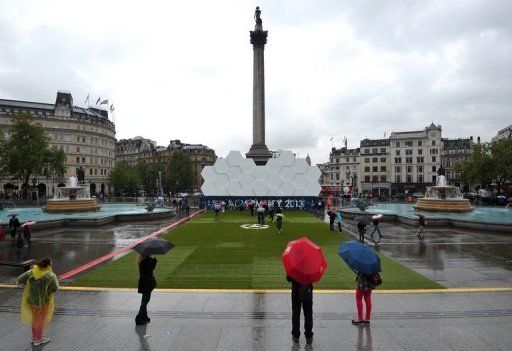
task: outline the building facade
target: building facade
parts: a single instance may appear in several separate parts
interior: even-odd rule
[[[80,167],[84,171],[86,184],[90,184],[91,194],[109,194],[110,190],[106,180],[110,171],[115,165],[115,125],[109,119],[107,110],[95,108],[84,108],[73,105],[73,99],[71,93],[66,91],[58,91],[54,104],[34,102],[0,99],[0,127],[5,139],[8,135],[13,116],[18,113],[30,114],[42,127],[51,140],[50,145],[64,151],[66,155],[65,165],[67,170],[64,179],[48,179],[36,176],[32,183],[38,187],[39,196],[53,196],[56,186],[64,186],[67,177],[76,176]],[[9,189],[21,188],[21,184],[9,179],[1,179],[4,190]]]
[[[177,150],[181,150],[191,158],[194,175],[193,189],[199,191],[204,181],[201,175],[202,169],[206,166],[210,166],[214,164],[217,158],[215,151],[202,144],[187,144],[183,143],[179,140],[171,140],[170,144],[165,148],[156,147],[155,149],[144,151],[139,154],[139,161],[151,164],[159,164],[166,168],[169,160],[173,152]]]
[[[348,187],[348,193],[357,193],[361,187],[360,166],[360,148],[353,149],[349,149],[345,147],[339,148],[341,149],[332,148],[329,157],[329,171],[328,180],[330,185],[339,187],[340,190],[346,190]]]
[[[446,139],[442,139],[441,158],[441,164],[445,170],[448,185],[455,186],[460,188],[464,185],[460,178],[460,173],[456,171],[455,166],[460,162],[470,159],[475,145],[473,141],[472,135],[470,138]],[[477,144],[480,144],[480,136],[477,139]]]
[[[391,179],[392,183],[391,192],[393,194],[424,192],[427,186],[436,185],[437,172],[441,164],[442,132],[441,126],[437,126],[433,123],[421,131],[396,132],[392,132],[390,136],[391,166]]]
[[[492,138],[492,142],[494,142],[503,139],[512,139],[512,125],[508,125],[510,126],[504,128],[498,132],[496,136]]]
[[[365,139],[360,142],[360,173],[361,185],[359,189],[359,193],[369,193],[373,195],[380,195],[389,196],[391,187],[390,166],[390,139]]]
[[[116,142],[115,157],[115,161],[116,165],[122,162],[126,162],[130,166],[134,166],[138,163],[139,159],[139,154],[143,152],[148,152],[156,150],[156,142],[151,140],[138,136],[131,139],[122,139]]]

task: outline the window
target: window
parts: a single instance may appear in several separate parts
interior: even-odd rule
[[[365,167],[365,172],[370,172],[370,167],[368,166]]]
[[[436,177],[437,179],[436,175],[433,175],[432,178],[432,182],[435,183],[436,183]]]
[[[424,157],[417,157],[417,163],[424,163]]]
[[[386,153],[386,148],[380,148],[380,152],[382,153]]]
[[[80,142],[80,137],[78,135],[77,140],[77,142]]]
[[[370,163],[370,158],[365,158],[365,163]]]
[[[99,169],[96,169],[95,168],[94,173],[96,176],[98,172],[96,171]]]
[[[80,158],[78,157],[76,157],[76,163],[79,163],[80,162]]]
[[[353,157],[353,162],[356,162],[356,157]]]
[[[436,140],[432,140],[432,145],[435,146],[436,144]]]
[[[372,178],[372,182],[378,182],[378,176],[374,175]]]
[[[411,166],[406,166],[406,172],[408,173],[412,173],[413,167]]]
[[[430,154],[433,155],[437,155],[438,153],[438,149],[430,149]]]
[[[85,137],[82,137],[82,142],[86,143],[85,142]]]
[[[89,175],[93,175],[93,170],[91,169],[93,168],[89,169]]]
[[[395,166],[395,172],[397,173],[401,173],[401,166]]]
[[[378,172],[378,166],[373,166],[372,168],[372,172]]]
[[[422,154],[423,149],[417,149],[417,151],[418,155],[422,155],[423,153]]]
[[[405,159],[406,163],[410,163],[409,164],[413,162],[413,158],[411,157],[406,157]]]
[[[395,182],[397,183],[401,183],[401,175],[397,174],[396,176],[395,174]]]
[[[422,173],[423,171],[423,166],[417,166],[417,171],[418,173]]]
[[[336,158],[336,163],[339,163],[339,158]]]
[[[372,162],[376,163],[377,161],[378,163],[378,158],[376,157],[374,158],[372,158]]]
[[[424,182],[423,175],[421,174],[419,175],[418,176],[418,181],[419,183],[423,183]]]
[[[349,158],[346,158],[346,162],[349,162]]]
[[[76,148],[76,152],[79,153],[80,153],[80,148],[78,145]]]
[[[396,147],[400,147],[400,141],[396,141],[395,144]]]
[[[85,159],[86,161],[85,157],[82,157],[82,163],[85,163],[86,162]]]
[[[397,158],[395,158],[395,163],[401,163],[401,158],[399,157]]]
[[[339,182],[340,176],[338,172],[336,175],[336,180],[338,180]]]
[[[370,182],[370,176],[368,175],[366,176],[365,177],[365,182]]]
[[[381,166],[381,172],[386,172],[386,166]]]
[[[372,153],[375,153],[373,154],[378,153],[378,148],[372,148]]]
[[[385,157],[381,157],[380,160],[382,162],[386,162],[386,158]]]
[[[367,154],[370,153],[370,149],[366,149],[363,151]]]
[[[388,181],[386,179],[386,175],[381,175],[380,179],[382,183],[383,182],[384,182]]]
[[[396,156],[400,156],[400,150],[395,150],[395,154]]]
[[[412,149],[406,149],[405,152],[406,155],[412,155],[413,151]]]
[[[436,166],[432,166],[432,172],[436,172]]]
[[[412,147],[413,145],[413,141],[406,141],[405,144],[406,147]]]
[[[432,156],[432,162],[436,162],[436,156]]]
[[[411,183],[412,181],[412,175],[408,174],[406,176],[406,181],[407,183]]]

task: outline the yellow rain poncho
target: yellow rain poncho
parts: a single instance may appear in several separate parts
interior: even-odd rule
[[[24,291],[21,304],[21,312],[22,322],[26,324],[32,324],[33,320],[33,309],[35,308],[39,309],[43,308],[47,309],[44,321],[44,327],[47,327],[52,318],[54,310],[54,299],[53,294],[59,287],[58,281],[56,276],[52,271],[50,266],[46,268],[41,268],[37,265],[34,265],[32,269],[19,276],[17,282],[18,285],[24,285]]]

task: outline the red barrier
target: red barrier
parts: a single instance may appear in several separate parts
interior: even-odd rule
[[[200,210],[190,215],[190,217],[182,219],[158,230],[144,237],[139,239],[125,247],[119,249],[111,252],[101,257],[87,263],[63,274],[58,277],[60,279],[68,279],[84,271],[89,269],[114,257],[119,254],[131,249],[140,243],[148,239],[159,235],[166,232],[172,228],[177,226],[202,213],[205,210]]]

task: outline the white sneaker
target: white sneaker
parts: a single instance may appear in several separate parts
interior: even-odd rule
[[[44,344],[48,344],[46,343],[50,342],[50,338],[45,336],[46,337],[44,337],[37,341],[34,341],[33,344],[35,346],[43,345]]]

